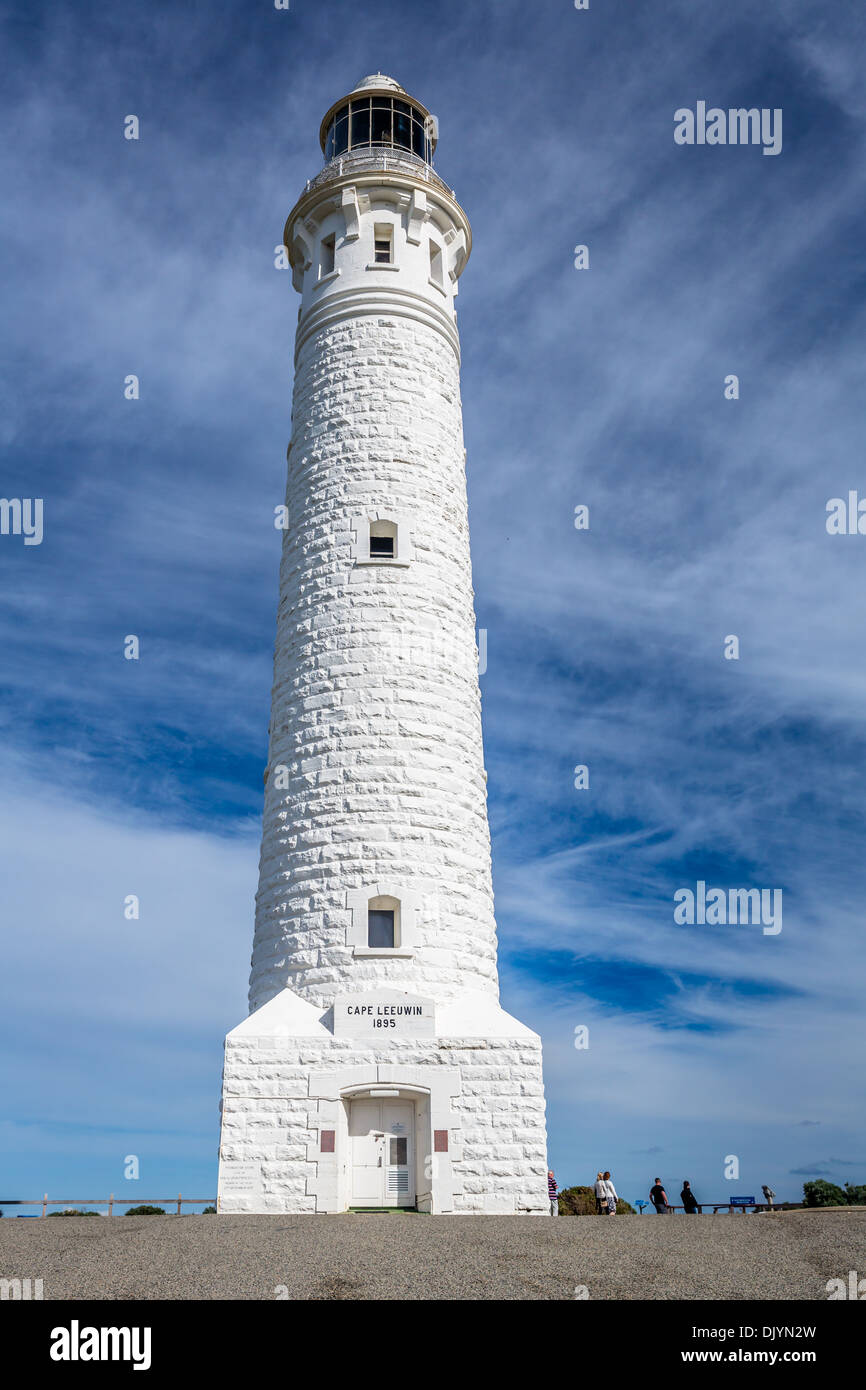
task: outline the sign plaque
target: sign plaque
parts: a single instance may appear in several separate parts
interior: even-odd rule
[[[435,1007],[433,999],[392,990],[379,990],[355,994],[338,994],[334,1003],[334,1036],[360,1036],[386,1039],[390,1037],[431,1037],[435,1035]]]

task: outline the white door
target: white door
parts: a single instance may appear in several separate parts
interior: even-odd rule
[[[351,1102],[349,1121],[352,1168],[352,1206],[413,1206],[415,1202],[414,1168],[414,1106],[412,1102],[384,1100],[357,1099]]]
[[[382,1206],[383,1175],[382,1171],[384,1131],[380,1130],[381,1102],[359,1099],[351,1102],[349,1128],[352,1168],[352,1206]]]

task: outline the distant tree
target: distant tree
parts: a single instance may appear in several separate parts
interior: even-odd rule
[[[70,1208],[50,1212],[48,1215],[52,1217],[73,1216],[81,1216],[100,1215],[96,1211],[90,1210]]]
[[[127,1210],[126,1215],[162,1215],[166,1213],[163,1208],[156,1206],[146,1204],[133,1207]]]
[[[854,1185],[846,1182],[845,1187],[845,1194],[848,1205],[866,1205],[866,1184]]]
[[[820,1179],[804,1183],[804,1206],[809,1207],[820,1207],[843,1206],[849,1203],[844,1190],[832,1183]]]
[[[559,1194],[559,1215],[596,1215],[597,1209],[594,1187],[579,1185],[562,1190]],[[633,1207],[622,1198],[618,1198],[617,1205],[617,1215],[636,1214]]]
[[[202,1214],[216,1214],[216,1207],[212,1205],[204,1207]]]

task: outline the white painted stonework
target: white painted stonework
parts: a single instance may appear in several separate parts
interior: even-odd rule
[[[307,188],[287,220],[285,238],[301,303],[296,342],[295,381],[268,761],[248,1018],[226,1037],[218,1209],[236,1212],[323,1212],[358,1206],[414,1205],[426,1212],[548,1212],[541,1040],[500,1008],[465,481],[455,296],[472,243],[467,217],[427,161],[406,151],[373,147],[336,156]],[[428,115],[391,80],[376,74],[355,91],[393,94]],[[392,261],[376,262],[375,244],[387,235]]]

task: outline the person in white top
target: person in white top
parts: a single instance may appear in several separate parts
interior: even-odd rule
[[[617,1195],[609,1170],[604,1172],[603,1179],[603,1183],[607,1205],[607,1209],[608,1215],[616,1215]]]
[[[608,1215],[607,1195],[603,1173],[600,1170],[597,1175],[597,1179],[594,1188],[597,1206],[597,1215]]]

